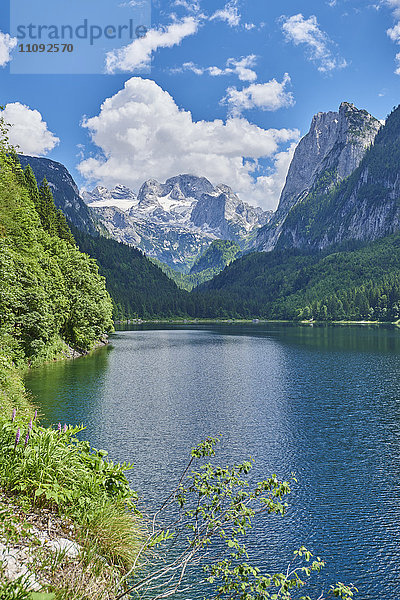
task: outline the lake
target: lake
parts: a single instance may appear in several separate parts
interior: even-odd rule
[[[293,471],[298,481],[288,498],[289,508],[286,517],[263,517],[248,539],[253,561],[268,570],[285,570],[293,551],[302,544],[326,560],[326,566],[312,590],[317,594],[336,580],[355,584],[360,590],[356,597],[361,600],[400,600],[400,329],[379,327],[314,327],[259,323],[244,325],[227,324],[172,326],[143,326],[116,332],[109,346],[81,359],[49,365],[29,373],[26,385],[37,398],[46,423],[86,423],[86,436],[96,448],[106,448],[114,461],[133,461],[136,467],[128,476],[150,510],[171,490],[192,446],[208,435],[222,435],[217,457],[223,464],[252,457],[255,461],[252,476],[256,481],[276,472],[279,478],[290,478]]]

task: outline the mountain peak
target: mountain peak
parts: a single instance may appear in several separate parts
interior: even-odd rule
[[[281,195],[277,211],[269,226],[260,231],[255,244],[262,249],[267,250],[274,248],[280,235],[282,224],[292,208],[310,192],[323,173],[327,173],[326,182],[327,189],[349,176],[361,162],[366,150],[373,142],[381,126],[380,122],[366,111],[348,102],[342,102],[338,112],[321,112],[314,115],[309,132],[299,142],[289,169],[285,185]]]

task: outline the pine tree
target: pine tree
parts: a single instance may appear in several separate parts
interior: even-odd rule
[[[40,213],[40,207],[39,192],[35,176],[32,169],[28,164],[24,171],[24,180],[25,186],[28,191],[30,197],[33,202],[42,222],[42,217]]]
[[[76,245],[75,240],[71,231],[68,225],[67,220],[64,214],[60,209],[56,209],[56,215],[57,233],[58,237],[65,240],[74,246]]]
[[[47,180],[45,177],[39,187],[39,215],[41,219],[43,227],[51,235],[56,236],[58,232],[57,221],[57,215],[53,197]]]

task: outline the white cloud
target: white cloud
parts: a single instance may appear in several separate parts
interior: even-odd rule
[[[164,28],[152,29],[147,32],[146,36],[136,39],[129,45],[112,51],[107,53],[106,58],[106,72],[111,74],[119,71],[130,72],[149,68],[153,52],[160,48],[167,48],[180,44],[183,39],[197,32],[199,25],[199,21],[192,17],[186,17],[179,22],[175,22]]]
[[[54,148],[60,141],[47,127],[47,123],[43,121],[42,114],[38,111],[32,109],[16,101],[16,103],[7,104],[2,114],[5,122],[11,125],[8,136],[12,145],[18,147],[17,149],[25,154],[37,156],[46,154]]]
[[[386,33],[393,42],[399,45],[400,43],[400,0],[383,0],[383,4],[387,6],[392,9],[394,18],[398,20],[392,28],[387,29]],[[400,75],[400,53],[396,53],[395,60],[396,65],[395,74]]]
[[[109,187],[121,183],[137,190],[146,179],[155,178],[161,181],[178,174],[189,173],[209,178],[215,184],[223,182],[231,186],[244,200],[268,207],[276,206],[282,181],[281,154],[287,145],[299,138],[298,130],[282,129],[263,129],[242,118],[208,121],[194,121],[190,112],[179,109],[172,97],[152,80],[135,77],[128,80],[123,89],[103,103],[99,115],[84,120],[82,125],[89,130],[92,140],[101,151],[100,155],[82,161],[78,167],[82,175],[89,180]],[[276,175],[269,173],[267,180],[263,176],[253,178],[254,161],[268,157],[276,162]]]
[[[273,160],[274,164],[274,168],[272,173],[268,175],[258,177],[257,182],[254,188],[252,197],[254,202],[263,206],[274,209],[277,207],[277,201],[280,197],[281,192],[285,184],[287,175],[297,144],[297,142],[293,142],[287,150],[280,152],[275,155]]]
[[[181,68],[172,70],[175,72],[181,72],[187,70],[191,71],[197,75],[202,75],[206,73],[212,76],[233,75],[237,75],[241,81],[254,81],[257,79],[257,75],[253,68],[255,66],[257,58],[256,55],[248,55],[250,56],[242,57],[239,59],[229,58],[226,63],[226,67],[222,68],[216,66],[204,67],[199,66],[192,62],[187,62],[183,64]]]
[[[383,3],[393,10],[393,15],[395,18],[400,19],[400,0],[383,0]]]
[[[124,7],[137,8],[139,8],[145,6],[145,0],[130,0],[128,1],[120,4],[117,6],[122,8]]]
[[[325,32],[320,29],[316,16],[312,15],[307,19],[300,13],[290,17],[282,16],[281,19],[283,32],[287,41],[294,43],[296,46],[301,44],[307,47],[309,61],[310,60],[318,65],[318,70],[322,72],[327,72],[346,67],[348,63],[342,58],[336,56],[332,49],[333,43]]]
[[[234,116],[238,116],[245,110],[256,108],[267,111],[274,111],[280,108],[292,106],[294,102],[293,94],[285,89],[290,82],[290,76],[286,73],[280,83],[275,78],[266,83],[260,84],[254,83],[241,90],[231,87],[227,89],[226,96],[222,99],[221,103],[228,105],[230,115]]]
[[[387,34],[391,40],[397,44],[399,44],[400,42],[400,22],[398,22],[398,23],[393,26],[395,27],[390,28],[387,30]]]
[[[187,10],[188,12],[196,14],[200,11],[200,3],[196,0],[176,0],[173,2],[173,6],[179,6]]]
[[[240,24],[241,18],[238,8],[237,4],[237,0],[231,0],[221,9],[216,11],[210,18],[210,20],[220,20],[224,21],[231,27],[236,27]]]
[[[17,38],[12,38],[9,34],[5,34],[0,31],[0,67],[4,67],[11,59],[11,54],[12,50],[16,47],[17,43]]]

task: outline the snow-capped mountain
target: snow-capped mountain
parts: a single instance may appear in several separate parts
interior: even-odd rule
[[[107,206],[115,206],[123,210],[129,210],[137,201],[137,197],[135,193],[124,185],[117,185],[114,189],[110,190],[102,186],[98,186],[90,192],[84,191],[81,192],[81,196],[86,203],[93,208]]]
[[[243,249],[258,229],[267,223],[272,216],[272,212],[253,207],[244,202],[226,185],[213,186],[207,178],[190,175],[179,175],[161,183],[155,180],[148,180],[142,185],[137,196],[132,190],[120,185],[111,190],[98,186],[91,192],[83,192],[82,196],[86,203],[91,207],[102,224],[115,239],[138,247],[150,255],[174,267],[184,271],[189,269],[198,255],[202,253],[214,239],[224,239],[236,241]]]

